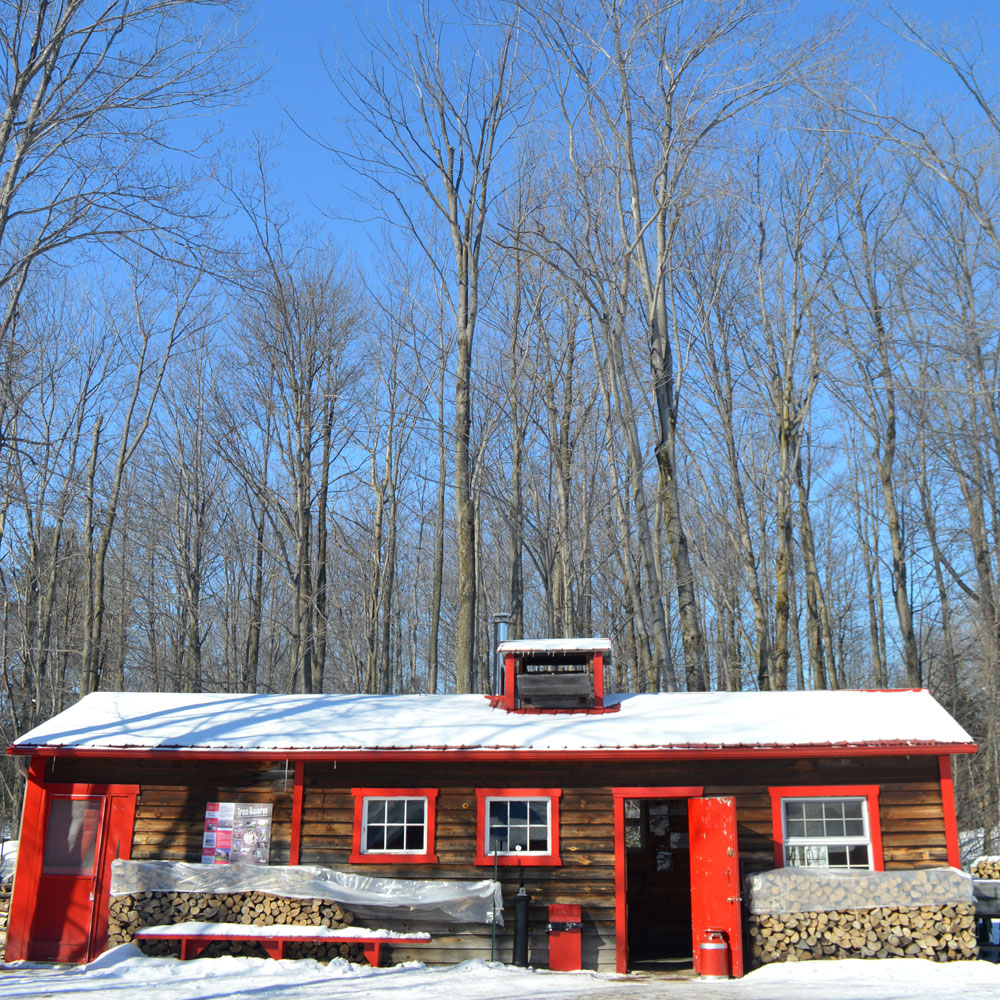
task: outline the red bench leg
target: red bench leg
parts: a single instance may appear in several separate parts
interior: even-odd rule
[[[366,959],[372,967],[380,968],[383,941],[379,940],[371,940],[363,943],[363,952]]]
[[[284,958],[284,952],[285,942],[282,940],[278,940],[263,938],[260,942],[266,953],[271,959],[280,959]]]
[[[210,942],[202,938],[182,938],[180,957],[181,961],[197,958],[207,947]]]

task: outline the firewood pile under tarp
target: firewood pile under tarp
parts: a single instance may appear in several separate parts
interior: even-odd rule
[[[469,881],[379,878],[312,866],[202,865],[175,861],[113,861],[109,911],[109,946],[130,942],[140,928],[194,921],[244,924],[249,926],[294,925],[346,929],[353,926],[379,927],[392,918],[417,925],[442,918],[454,924],[487,924],[496,916],[498,925],[502,925],[502,900],[498,883],[491,880]],[[361,945],[334,942],[286,944],[286,957],[312,957],[323,961],[340,956],[358,962],[363,954]],[[203,955],[236,954],[262,957],[265,953],[258,942],[221,941],[210,944]],[[136,942],[149,955],[177,954],[178,941],[140,941]]]
[[[346,929],[354,924],[354,914],[336,903],[315,899],[309,900],[281,897],[259,892],[207,894],[184,892],[157,892],[143,891],[112,897],[109,910],[109,947],[132,941],[137,930],[145,927],[194,921],[245,924],[250,927],[301,925]],[[287,958],[309,957],[324,961],[339,957],[356,962],[361,961],[362,949],[357,943],[310,943],[286,945]],[[256,942],[220,941],[209,945],[204,953],[205,957],[230,954],[264,957],[263,947]],[[179,941],[140,940],[136,942],[145,954],[162,956],[179,953]]]
[[[1000,856],[981,856],[971,865],[971,873],[974,879],[993,880],[1000,880]]]
[[[890,872],[848,871],[800,868],[786,868],[752,875],[747,880],[746,894],[749,906],[748,928],[753,966],[776,962],[820,959],[916,957],[942,961],[976,958],[977,950],[972,879],[953,868]]]

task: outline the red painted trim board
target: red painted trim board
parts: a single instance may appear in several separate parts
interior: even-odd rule
[[[44,838],[44,820],[46,800],[44,781],[45,761],[36,757],[30,763],[26,786],[19,839],[20,845],[18,853],[9,914],[5,956],[7,962],[27,959],[30,934],[42,865]]]
[[[299,865],[301,860],[302,817],[304,796],[304,774],[305,762],[299,759],[295,764],[294,774],[289,861],[289,865]]]
[[[947,850],[948,863],[950,867],[961,868],[961,863],[953,777],[950,757],[942,754],[939,758],[939,769]]]
[[[604,706],[604,688],[603,653],[599,651],[595,651],[593,655],[593,678],[594,700],[594,709],[599,710],[603,710]]]
[[[256,760],[331,761],[358,759],[368,762],[438,761],[513,762],[591,762],[595,760],[630,761],[654,761],[721,759],[752,759],[940,755],[969,754],[979,751],[975,744],[913,744],[904,742],[883,744],[738,747],[607,748],[583,750],[471,749],[437,747],[413,749],[274,749],[132,748],[9,747],[7,753],[19,756],[74,759]]]

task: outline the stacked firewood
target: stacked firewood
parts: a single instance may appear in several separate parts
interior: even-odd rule
[[[260,892],[216,894],[144,891],[112,898],[109,909],[109,947],[132,941],[136,931],[144,927],[194,921],[244,924],[252,926],[297,925],[317,926],[338,929],[351,927],[355,915],[333,901],[282,897]],[[285,952],[287,957],[309,957],[324,961],[339,957],[361,962],[363,952],[360,945],[332,942],[328,943],[288,943]],[[263,949],[257,942],[219,941],[209,945],[203,953],[207,957],[229,954],[265,957]],[[147,955],[177,955],[180,943],[174,941],[149,941],[140,939],[139,946]]]
[[[754,874],[748,878],[747,891],[750,913],[748,921],[754,964],[815,959],[918,957],[939,961],[974,958],[977,954],[972,881],[951,868],[883,872],[826,870],[793,867]]]
[[[748,919],[754,963],[758,965],[775,962],[820,959],[917,957],[940,961],[975,958],[977,953],[973,903],[937,906],[913,907],[898,906],[844,911],[827,910],[777,914],[750,914]]]
[[[971,873],[974,878],[990,880],[1000,880],[1000,856],[982,856],[972,866]]]

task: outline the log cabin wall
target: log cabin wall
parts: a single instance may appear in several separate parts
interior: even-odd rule
[[[742,874],[774,867],[770,786],[878,785],[884,863],[887,870],[948,865],[937,757],[893,756],[618,763],[604,759],[585,762],[463,763],[431,758],[425,763],[368,763],[350,760],[305,762],[301,861],[370,875],[420,879],[478,879],[492,877],[492,868],[474,865],[477,830],[476,787],[560,788],[560,867],[500,867],[507,925],[498,936],[498,960],[511,961],[514,898],[522,876],[531,896],[529,962],[547,966],[547,906],[552,903],[583,904],[583,967],[613,970],[615,963],[613,787],[704,785],[704,796],[735,796]],[[269,801],[274,803],[271,864],[288,864],[294,763],[270,762],[142,760],[59,759],[48,762],[48,781],[132,782],[140,785],[132,853],[134,859],[200,860],[205,804],[210,801]],[[438,788],[435,846],[438,864],[350,864],[354,819],[353,788]],[[434,943],[408,952],[401,948],[392,959],[448,963],[491,955],[489,927],[420,925],[434,934]],[[391,929],[414,929],[404,920],[378,921]]]
[[[289,864],[294,764],[281,761],[208,761],[159,760],[146,758],[141,760],[55,759],[46,767],[46,781],[101,783],[110,774],[118,776],[113,780],[139,785],[131,856],[135,860],[160,860],[200,862],[206,803],[214,801],[273,802],[270,864]]]

